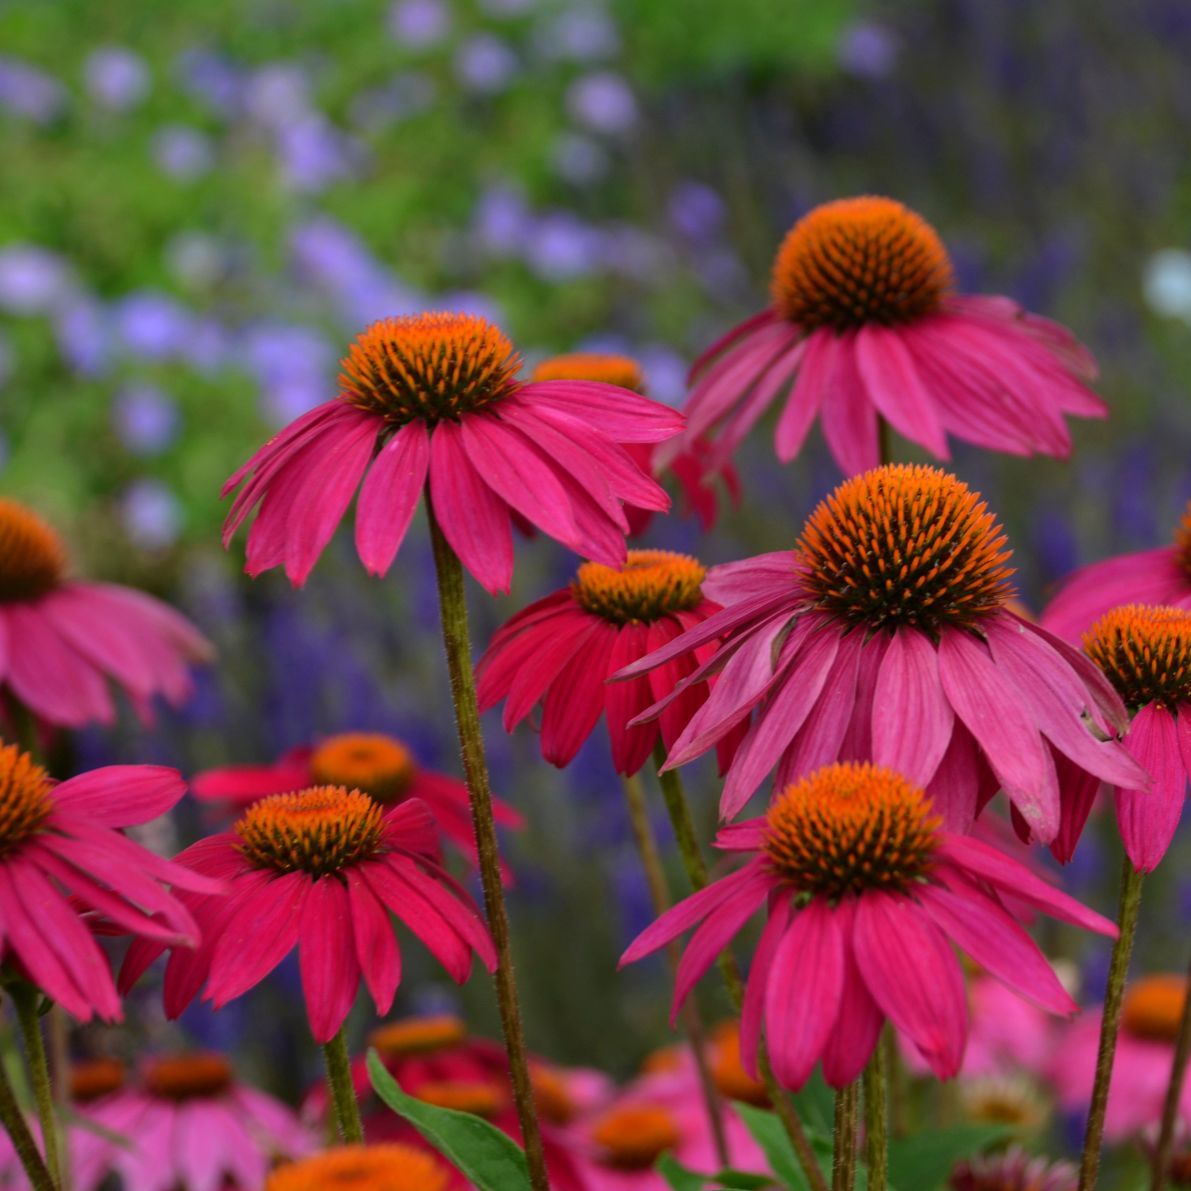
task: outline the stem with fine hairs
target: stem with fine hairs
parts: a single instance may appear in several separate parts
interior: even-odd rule
[[[886,1191],[888,1179],[888,1140],[889,1118],[887,1066],[888,1053],[880,1040],[864,1070],[863,1079],[866,1161],[868,1180],[868,1191]]]
[[[1157,1147],[1154,1154],[1151,1181],[1151,1191],[1162,1191],[1169,1174],[1175,1133],[1191,1047],[1191,966],[1188,972],[1188,987],[1185,995],[1172,1064],[1170,1079],[1167,1087]]]
[[[342,1026],[332,1039],[323,1046],[329,1091],[339,1138],[344,1144],[363,1144],[363,1131],[359,1108],[351,1073],[350,1058]]]
[[[622,777],[630,824],[649,888],[654,911],[659,916],[669,909],[672,903],[656,839],[650,821],[644,787],[638,774]],[[685,1001],[681,1013],[683,1025],[694,1060],[710,1124],[717,1157],[722,1168],[728,1168],[731,1162],[723,1120],[723,1104],[708,1064],[705,1032],[697,1004],[692,996]],[[665,949],[672,980],[676,976],[681,950],[676,940]]]
[[[0,1122],[12,1142],[15,1151],[34,1191],[57,1191],[55,1182],[51,1177],[15,1095],[4,1060],[0,1062]]]
[[[469,798],[488,924],[499,961],[494,980],[514,1095],[533,1191],[550,1191],[543,1146],[530,1077],[521,1013],[513,970],[509,924],[501,880],[499,851],[487,762],[479,719],[462,564],[444,535],[434,513],[429,487],[425,489],[425,497],[438,585],[443,640],[447,661],[458,735]]]
[[[675,770],[662,771],[666,751],[659,740],[653,752],[663,795],[690,885],[696,893],[708,884],[708,872],[681,779]],[[768,1096],[785,1130],[805,1175],[813,1191],[828,1191],[824,1176],[797,1112],[774,1076],[765,1044],[762,1042],[758,1057],[758,1068]],[[741,1013],[744,997],[744,987],[734,955],[726,948],[718,957],[718,965],[737,1013]]]
[[[833,1141],[832,1191],[852,1191],[855,1184],[857,1105],[860,1081],[854,1081],[836,1092]]]

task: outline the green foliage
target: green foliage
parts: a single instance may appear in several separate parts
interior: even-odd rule
[[[656,1169],[674,1191],[756,1191],[776,1185],[770,1177],[733,1170],[723,1170],[713,1175],[704,1175],[686,1168],[670,1154],[666,1154],[658,1161]]]
[[[937,1191],[944,1186],[956,1163],[1012,1138],[1014,1128],[1004,1125],[965,1124],[926,1131],[892,1142],[890,1148],[889,1178],[891,1186],[908,1191]]]

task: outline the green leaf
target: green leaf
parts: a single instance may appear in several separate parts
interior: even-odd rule
[[[457,1167],[481,1191],[531,1191],[527,1163],[523,1152],[510,1137],[476,1115],[434,1106],[405,1094],[384,1066],[375,1050],[369,1050],[367,1064],[373,1089],[384,1103],[411,1124],[426,1141]]]
[[[929,1131],[892,1142],[890,1147],[889,1180],[891,1184],[916,1191],[935,1191],[944,1186],[957,1162],[1009,1138],[1013,1133],[1013,1126],[967,1124]]]
[[[707,1181],[707,1177],[683,1166],[669,1153],[664,1153],[656,1164],[655,1169],[673,1191],[704,1191]]]
[[[705,1175],[685,1167],[670,1153],[666,1153],[658,1160],[655,1169],[666,1181],[672,1191],[759,1191],[776,1186],[772,1177],[729,1169],[722,1170],[714,1175]]]
[[[754,1139],[762,1150],[775,1176],[791,1191],[809,1191],[809,1185],[783,1126],[778,1117],[774,1114],[743,1102],[733,1102],[733,1106]],[[817,1136],[814,1130],[808,1129],[808,1135],[813,1143],[825,1140]],[[830,1141],[826,1140],[827,1154],[830,1155]],[[816,1145],[816,1152],[822,1152],[820,1146]]]

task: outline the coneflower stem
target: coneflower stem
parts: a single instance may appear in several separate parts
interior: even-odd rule
[[[868,1191],[886,1191],[888,1178],[888,1140],[889,1118],[887,1064],[887,1053],[883,1042],[879,1041],[865,1069],[863,1077],[866,1161]]]
[[[638,774],[621,777],[629,820],[648,886],[654,911],[659,916],[671,907],[672,902],[656,839],[650,820],[644,787]],[[705,1032],[698,1007],[692,996],[683,1003],[682,1021],[694,1061],[711,1128],[716,1154],[722,1168],[728,1168],[731,1162],[723,1121],[723,1105],[708,1064]],[[676,941],[665,949],[672,979],[676,974],[681,952]]]
[[[708,885],[708,874],[681,779],[675,770],[663,771],[666,753],[660,740],[653,752],[665,803],[690,885],[695,893]],[[773,1073],[766,1047],[762,1042],[758,1057],[758,1068],[769,1099],[785,1130],[805,1175],[813,1191],[828,1191],[824,1176],[798,1115]],[[718,965],[737,1014],[743,1009],[744,987],[733,953],[726,948],[718,957]]]
[[[1135,935],[1142,890],[1143,877],[1127,857],[1123,862],[1118,917],[1119,936],[1113,947],[1105,998],[1091,1103],[1080,1167],[1079,1191],[1092,1191],[1097,1182],[1103,1137],[1105,1116],[1119,1030],[1123,995]]]
[[[38,1010],[41,994],[31,986],[23,984],[12,987],[11,992],[20,1025],[41,1130],[46,1166],[53,1185],[58,1188],[62,1185],[61,1166],[61,1145],[47,1058]]]
[[[56,1191],[55,1185],[26,1122],[13,1090],[5,1064],[0,1061],[0,1122],[11,1139],[14,1148],[34,1191]]]
[[[860,1081],[855,1081],[836,1092],[834,1117],[832,1191],[852,1191],[855,1182],[856,1152],[857,1103]]]
[[[1166,1093],[1158,1141],[1153,1160],[1151,1183],[1151,1191],[1162,1191],[1170,1171],[1174,1136],[1191,1049],[1191,966],[1188,972],[1188,992],[1185,996],[1174,1053],[1170,1078]]]
[[[363,1129],[352,1077],[350,1057],[342,1026],[332,1039],[323,1046],[329,1090],[339,1137],[345,1144],[363,1144]]]
[[[443,636],[464,770],[470,803],[488,924],[498,958],[495,985],[514,1094],[532,1187],[537,1191],[550,1191],[533,1093],[513,967],[508,918],[501,881],[499,852],[487,763],[478,711],[462,565],[437,523],[428,487],[425,496],[438,584]]]
[[[882,1035],[881,1045],[885,1053],[884,1061],[889,1091],[891,1133],[894,1138],[903,1138],[909,1132],[906,1079],[904,1070],[897,1047],[896,1038],[892,1028],[887,1026]]]

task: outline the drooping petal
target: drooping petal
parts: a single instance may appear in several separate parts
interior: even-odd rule
[[[1175,716],[1171,711],[1151,703],[1143,707],[1135,716],[1124,745],[1153,782],[1148,789],[1120,788],[1115,795],[1117,821],[1126,852],[1135,867],[1142,872],[1152,872],[1164,857],[1177,830],[1186,799],[1188,777],[1179,747],[1179,732]]]
[[[938,417],[932,395],[917,372],[912,355],[905,345],[898,330],[871,323],[857,331],[855,350],[856,364],[870,399],[888,423],[905,438],[921,445],[938,459],[949,459],[946,436]]]
[[[424,486],[430,462],[430,443],[424,422],[416,421],[407,424],[394,434],[375,458],[361,488],[357,504],[355,538],[358,555],[366,570],[373,575],[384,575],[390,568],[411,522]]]
[[[304,900],[299,931],[299,960],[304,1001],[315,1041],[321,1045],[330,1041],[342,1025],[355,999],[360,977],[360,970],[355,951],[351,910],[347,889],[335,876],[319,878],[310,884]]]
[[[823,433],[833,457],[847,476],[856,475],[877,467],[880,461],[877,414],[858,370],[855,358],[855,332],[847,332],[838,338],[836,347],[837,357],[832,389],[824,395],[820,415]]]
[[[778,458],[783,462],[790,462],[800,451],[812,424],[831,388],[832,377],[836,364],[836,336],[830,331],[821,329],[810,333],[804,341],[806,346],[798,368],[796,381],[778,421],[775,433],[775,447]]]
[[[597,620],[596,630],[584,640],[550,686],[544,703],[541,728],[542,755],[549,762],[560,767],[568,765],[594,728],[604,710],[604,679],[608,672],[608,663],[618,636],[616,625]]]
[[[742,1061],[746,1071],[753,1079],[758,1077],[757,1059],[764,1021],[764,1006],[772,972],[774,958],[788,928],[792,911],[792,902],[789,896],[772,897],[767,921],[759,939],[749,972],[741,1014],[740,1033],[740,1049]]]
[[[154,765],[122,765],[99,768],[67,780],[54,787],[53,798],[58,807],[89,819],[99,825],[117,828],[145,823],[167,812],[180,800],[185,792],[185,784],[177,770]]]
[[[869,992],[855,959],[852,939],[856,899],[846,898],[840,902],[836,912],[844,953],[844,972],[836,1027],[829,1034],[822,1052],[822,1069],[825,1082],[831,1087],[838,1089],[848,1085],[860,1076],[877,1046],[886,1019]]]
[[[356,871],[348,869],[344,874],[349,898],[353,937],[358,963],[378,1014],[382,1016],[390,1010],[401,976],[401,958],[388,912]]]

